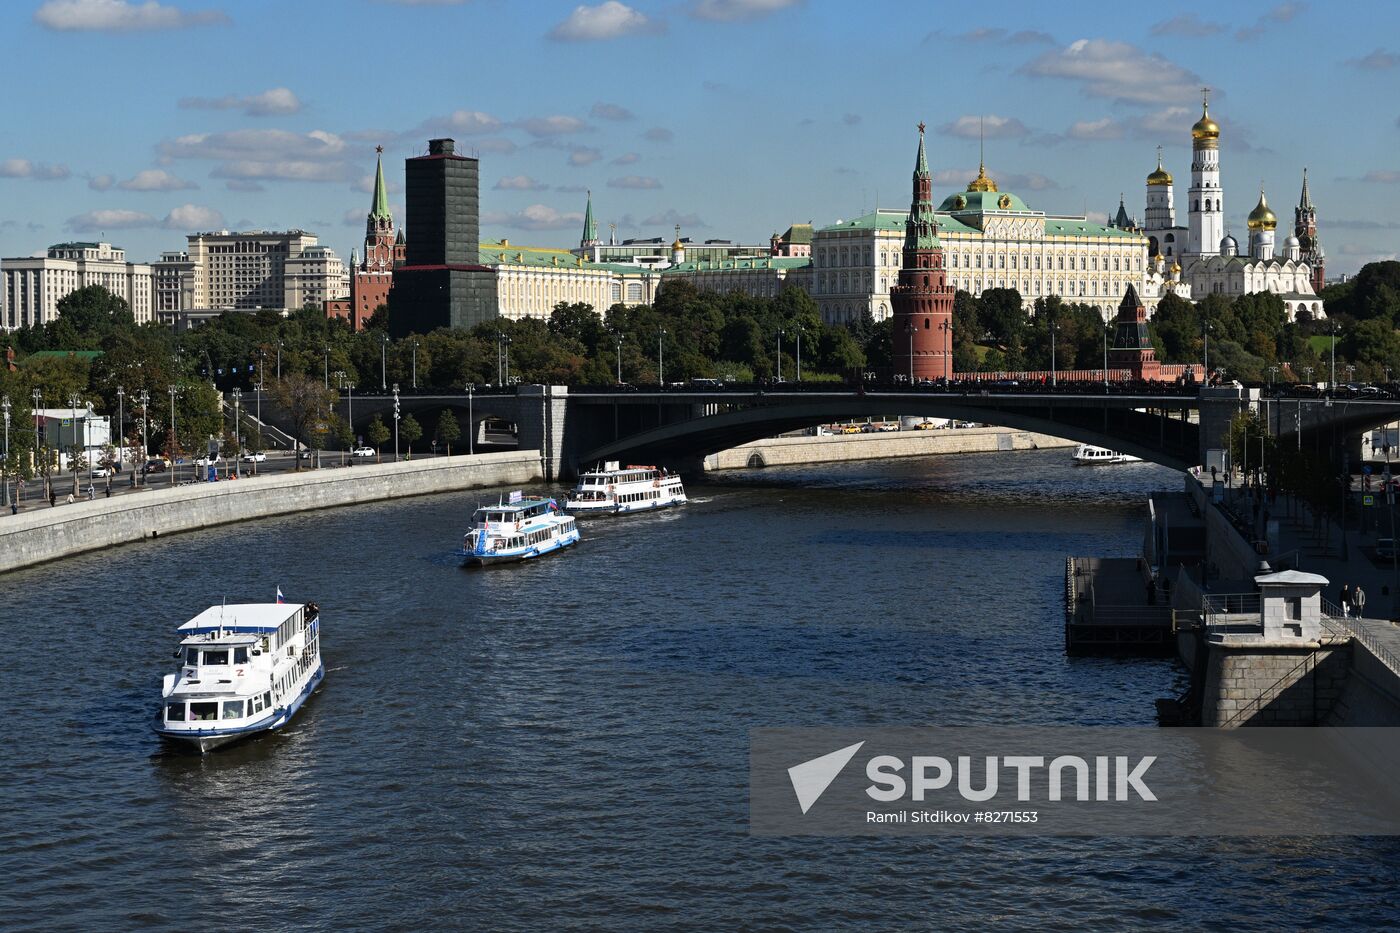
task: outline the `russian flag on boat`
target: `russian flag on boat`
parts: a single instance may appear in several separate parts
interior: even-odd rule
[[[285,599],[279,585],[276,592],[276,604],[285,604]]]

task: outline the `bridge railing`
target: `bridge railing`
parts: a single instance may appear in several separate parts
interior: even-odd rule
[[[1400,675],[1400,658],[1381,644],[1364,624],[1357,624],[1358,620],[1348,618],[1341,609],[1324,598],[1322,602],[1324,627],[1336,634],[1344,634],[1359,641],[1393,673]]]

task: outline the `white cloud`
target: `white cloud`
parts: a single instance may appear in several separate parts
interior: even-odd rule
[[[1203,38],[1223,32],[1226,27],[1221,24],[1202,20],[1194,13],[1188,12],[1154,24],[1149,31],[1155,36],[1180,36],[1194,38]]]
[[[165,191],[184,190],[198,188],[196,184],[180,178],[164,170],[153,169],[140,171],[130,179],[118,183],[117,187],[130,191]]]
[[[23,178],[42,181],[66,180],[71,174],[69,166],[59,163],[54,164],[34,162],[27,159],[11,158],[0,162],[0,178]]]
[[[1251,40],[1257,38],[1272,27],[1285,24],[1291,21],[1306,8],[1306,4],[1299,2],[1284,2],[1270,9],[1263,14],[1250,26],[1239,29],[1235,34],[1235,38],[1242,41]]]
[[[613,159],[611,163],[613,165],[622,166],[637,163],[641,158],[637,152],[627,152]]]
[[[1156,53],[1149,53],[1128,43],[1099,39],[1080,39],[1063,48],[1047,52],[1022,67],[1024,73],[1038,77],[1052,77],[1079,82],[1087,95],[1135,104],[1173,103],[1194,95],[1201,83],[1199,76]]]
[[[584,121],[576,117],[560,115],[526,118],[519,121],[515,124],[532,136],[539,138],[546,138],[588,131],[592,128]]]
[[[115,177],[111,174],[102,174],[88,179],[88,186],[91,190],[98,191],[105,191],[110,189],[115,183]]]
[[[535,231],[564,229],[577,227],[582,224],[584,214],[577,212],[560,212],[554,208],[541,204],[533,204],[518,212],[488,212],[482,216],[483,225],[500,226]]]
[[[1391,69],[1400,64],[1400,55],[1378,48],[1364,56],[1348,60],[1347,64],[1351,65],[1362,70],[1369,70],[1374,71]]]
[[[758,18],[800,5],[804,0],[694,0],[689,9],[689,14],[697,19],[721,22],[727,22]]]
[[[517,190],[524,191],[545,190],[548,186],[526,175],[514,175],[500,178],[493,187],[497,190]]]
[[[345,141],[337,135],[319,130],[303,133],[272,129],[241,129],[221,133],[194,134],[163,141],[156,147],[164,159],[192,159],[221,161],[210,176],[227,179],[321,181],[350,181],[357,173],[344,159],[347,149]]]
[[[608,0],[596,6],[580,5],[563,21],[552,28],[548,34],[550,38],[561,41],[591,41],[612,39],[628,35],[653,34],[664,31],[664,25],[651,19],[644,14],[616,0]]]
[[[503,126],[502,122],[492,115],[479,111],[460,109],[446,115],[432,117],[422,123],[417,129],[407,134],[412,136],[461,135],[496,132]]]
[[[647,190],[658,189],[663,187],[657,178],[646,176],[629,175],[610,179],[607,183],[609,187],[625,189]]]
[[[59,31],[129,32],[172,29],[194,26],[229,23],[228,15],[216,10],[188,11],[151,0],[139,3],[122,0],[45,0],[33,15],[34,21],[44,27]]]
[[[670,130],[663,127],[652,127],[643,134],[643,138],[652,142],[671,142],[674,138],[674,133]]]
[[[939,129],[940,133],[962,138],[977,139],[983,134],[988,138],[1015,138],[1027,136],[1030,130],[1018,119],[993,114],[981,115],[964,115],[949,123],[942,125]]]
[[[709,226],[697,215],[692,213],[684,214],[678,212],[674,209],[668,209],[662,212],[649,216],[641,222],[643,226],[657,226],[661,225],[672,226],[679,225],[683,227],[702,228]],[[636,226],[630,223],[626,226]]]
[[[69,230],[80,233],[124,229],[159,228],[186,231],[202,229],[219,229],[225,226],[223,215],[216,210],[192,204],[186,204],[175,208],[162,220],[144,212],[122,209],[105,209],[89,211],[69,218],[65,225]]]
[[[633,113],[620,105],[604,102],[598,102],[591,107],[590,115],[596,118],[614,121],[627,121],[635,118]]]
[[[187,97],[179,100],[178,106],[187,109],[240,110],[250,116],[260,116],[294,114],[302,110],[302,103],[290,89],[283,87],[278,87],[255,95],[243,96],[230,95],[218,98]]]
[[[223,215],[215,209],[187,203],[173,209],[160,225],[166,229],[189,231],[221,229],[226,225]]]
[[[496,137],[484,139],[476,142],[472,145],[477,151],[504,154],[514,153],[519,147],[509,139]]]
[[[1366,173],[1362,180],[1366,182],[1377,183],[1395,183],[1400,182],[1400,171],[1390,170],[1373,170]]]
[[[1079,121],[1070,126],[1066,133],[1069,138],[1082,140],[1109,140],[1122,138],[1124,134],[1124,127],[1118,122],[1108,116],[1099,120],[1091,121]]]
[[[579,167],[589,165],[601,158],[601,153],[598,149],[590,147],[577,147],[571,150],[568,160],[569,165]]]
[[[157,223],[156,218],[149,214],[131,210],[103,209],[90,211],[69,218],[65,225],[70,230],[76,232],[100,232],[108,230],[154,227]]]

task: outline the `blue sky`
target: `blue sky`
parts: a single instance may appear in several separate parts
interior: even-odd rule
[[[1220,121],[1227,222],[1239,234],[1262,181],[1281,220],[1290,221],[1307,165],[1331,275],[1400,252],[1400,6],[1349,2],[1344,14],[1321,2],[1219,4],[1209,15],[1124,3],[898,2],[891,0],[610,0],[585,4],[496,0],[9,0],[0,11],[0,72],[5,90],[0,133],[0,256],[29,255],[56,241],[104,236],[141,261],[182,246],[188,230],[220,228],[307,228],[346,257],[362,238],[376,144],[382,144],[400,223],[402,161],[440,134],[481,155],[484,235],[543,245],[575,246],[588,187],[604,235],[668,235],[676,222],[688,236],[758,241],[794,222],[830,223],[875,206],[907,206],[917,122],[926,120],[937,195],[961,189],[976,171],[978,117],[984,119],[989,173],[1039,210],[1104,215],[1125,192],[1130,213],[1142,215],[1144,179],[1161,144],[1182,206],[1189,181],[1189,127],[1199,114],[1200,85],[1212,86],[1212,115]]]

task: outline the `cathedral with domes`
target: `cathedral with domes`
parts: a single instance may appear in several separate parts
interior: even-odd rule
[[[1221,126],[1210,116],[1206,98],[1200,119],[1192,126],[1191,186],[1188,191],[1187,226],[1177,226],[1172,174],[1164,168],[1159,150],[1157,167],[1146,178],[1146,208],[1142,230],[1147,238],[1150,264],[1169,289],[1198,301],[1211,293],[1230,297],[1261,292],[1277,293],[1283,301],[1290,319],[1325,317],[1320,291],[1323,285],[1325,256],[1317,232],[1316,212],[1308,190],[1306,168],[1293,231],[1281,244],[1276,243],[1278,220],[1261,185],[1257,203],[1246,219],[1248,235],[1244,248],[1226,227],[1220,161]]]

